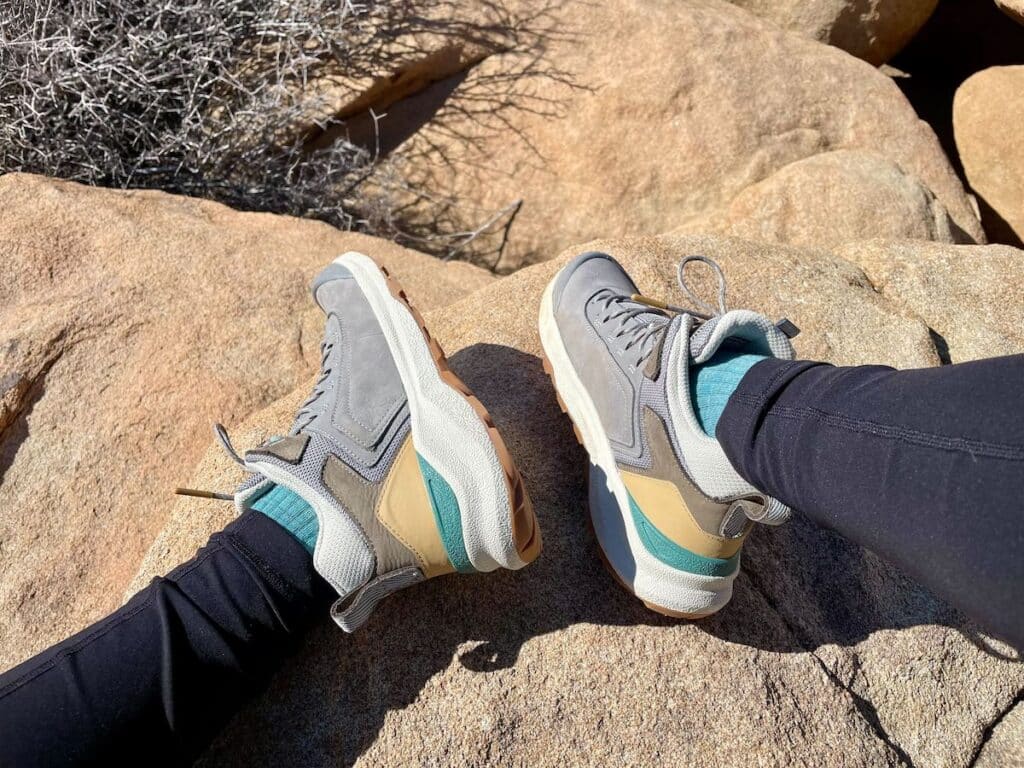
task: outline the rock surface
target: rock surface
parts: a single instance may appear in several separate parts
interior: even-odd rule
[[[995,0],[996,5],[1005,13],[1019,23],[1024,24],[1024,0]]]
[[[723,209],[703,213],[674,229],[677,233],[724,234],[751,240],[817,247],[828,247],[869,237],[885,237],[955,243],[954,228],[947,212],[926,186],[883,156],[858,150],[838,150],[815,155],[786,165],[765,179],[744,189]]]
[[[928,19],[936,7],[938,0],[781,0],[730,0],[735,4],[775,23],[784,28],[842,49],[875,65],[884,63],[901,50]]]
[[[930,328],[942,359],[956,363],[973,359],[1021,353],[1024,349],[1024,284],[1021,277],[1024,266],[1024,251],[1006,246],[945,246],[931,243],[876,241],[848,244],[836,249],[837,253],[860,266],[878,291],[916,315]]]
[[[996,725],[974,764],[974,768],[1018,768],[1024,765],[1024,703],[1017,703]]]
[[[213,420],[230,424],[291,390],[319,365],[320,315],[308,298],[307,285],[317,270],[346,249],[370,248],[396,263],[396,272],[421,295],[425,307],[444,304],[489,281],[491,276],[465,264],[440,265],[435,259],[317,223],[263,214],[239,213],[213,203],[156,193],[128,193],[94,189],[16,173],[0,177],[0,259],[5,273],[0,285],[0,614],[0,668],[6,668],[113,609],[168,514],[174,486],[186,480],[208,441]]]
[[[547,5],[531,54],[504,48],[455,73],[438,63],[434,77],[421,73],[425,87],[388,103],[387,115],[375,122],[374,141],[386,147],[397,145],[380,186],[394,188],[396,173],[403,187],[428,193],[420,197],[395,194],[411,207],[403,210],[402,228],[412,232],[478,233],[472,238],[452,238],[460,252],[508,271],[593,236],[596,221],[607,236],[668,232],[695,215],[728,207],[740,193],[793,163],[834,150],[851,149],[882,156],[883,168],[874,183],[905,206],[908,185],[927,189],[948,213],[956,240],[984,241],[979,221],[930,128],[920,121],[890,78],[839,50],[789,32],[742,9],[718,0],[627,0]],[[883,211],[860,236],[905,236],[908,224]],[[361,97],[342,88],[334,113],[346,116]],[[850,190],[834,182],[834,195],[863,195],[863,182],[855,178]],[[917,230],[934,226],[933,210],[925,205]],[[423,50],[423,61],[432,61],[437,52]],[[408,139],[409,126],[423,126]],[[408,64],[393,75],[401,80]],[[818,201],[800,198],[808,208]],[[537,5],[518,1],[513,8]]]
[[[986,231],[992,240],[1018,245],[1024,237],[1024,132],[1020,129],[1024,122],[1024,65],[988,68],[971,76],[956,91],[953,106],[953,124],[956,143],[968,182],[977,195],[982,206],[982,218]]]
[[[883,362],[904,367],[936,364],[938,356],[926,323],[894,291],[878,290],[857,266],[827,251],[763,245],[719,237],[663,236],[591,243],[495,283],[426,318],[456,370],[487,406],[523,471],[545,532],[545,554],[524,572],[439,579],[387,599],[364,630],[349,638],[325,623],[261,698],[236,718],[200,762],[205,765],[337,764],[384,765],[683,764],[701,766],[759,764],[968,766],[994,724],[1024,690],[1024,668],[1006,647],[981,635],[949,608],[870,554],[798,518],[778,530],[758,530],[749,542],[733,603],[717,616],[698,623],[676,623],[646,611],[603,571],[585,518],[585,455],[575,442],[540,365],[535,315],[542,289],[566,257],[584,248],[605,249],[622,260],[647,295],[673,299],[675,262],[682,255],[701,252],[718,260],[728,274],[730,303],[790,317],[804,329],[797,341],[799,354],[844,363]],[[134,582],[139,586],[187,556],[233,514],[223,503],[181,499]],[[248,445],[287,425],[309,387],[304,385],[235,429],[238,445]],[[212,447],[198,464],[194,484],[225,488],[237,479],[236,469]],[[889,249],[945,249],[949,271],[935,274],[935,286],[973,267],[955,246],[893,244],[865,248],[862,257]],[[957,355],[971,356],[975,350],[957,339]]]

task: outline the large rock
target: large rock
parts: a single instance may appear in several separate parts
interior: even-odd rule
[[[737,7],[713,0],[569,4],[561,10],[565,33],[548,41],[539,67],[509,104],[488,104],[488,110],[466,108],[486,101],[488,87],[517,65],[512,53],[488,56],[464,74],[434,118],[396,150],[389,173],[401,172],[412,189],[429,190],[430,205],[422,201],[404,214],[411,230],[440,228],[471,232],[502,211],[463,251],[505,268],[545,259],[569,244],[590,239],[597,230],[610,236],[671,230],[695,214],[728,207],[744,189],[801,160],[843,148],[876,154],[901,171],[892,197],[904,198],[907,183],[926,187],[949,215],[955,240],[983,240],[979,221],[930,128],[919,120],[891,79],[841,51],[784,31]],[[414,99],[393,104],[379,126],[385,142],[393,119],[398,126],[423,105]],[[907,227],[882,209],[871,223],[879,236],[901,237]],[[932,206],[925,206],[920,227],[926,229],[934,222]],[[850,192],[839,182],[840,195],[859,195],[859,183]],[[438,214],[437,197],[452,204]],[[799,199],[801,206],[817,206],[817,199]]]
[[[787,29],[840,48],[873,64],[882,64],[900,51],[928,19],[936,7],[938,0],[781,0],[730,0],[736,4]]]
[[[468,51],[460,22],[486,4],[463,4],[453,10],[444,42],[412,38],[392,71],[384,71],[364,92],[349,86],[316,91],[326,122],[332,114],[345,124],[311,128],[315,147],[349,130],[355,140],[392,153],[377,182],[400,208],[399,229],[417,235],[450,235],[421,241],[509,270],[550,257],[563,247],[594,237],[667,232],[701,213],[727,208],[744,190],[798,161],[844,148],[874,154],[882,159],[859,172],[875,176],[876,198],[888,196],[923,217],[913,225],[881,208],[873,220],[862,207],[859,236],[905,237],[908,228],[926,232],[943,209],[951,221],[954,240],[983,241],[984,235],[974,211],[930,128],[921,122],[891,79],[842,51],[799,36],[721,0],[625,0],[555,4],[517,0],[513,22],[495,17],[493,51],[481,56],[479,45]],[[864,180],[846,173],[831,183],[834,198],[856,200],[864,194]],[[937,199],[937,206],[907,203],[908,187],[917,187]],[[795,204],[809,209],[819,202],[791,184]],[[472,41],[490,33],[473,25]]]
[[[941,357],[949,363],[1024,352],[1024,281],[1020,278],[1024,267],[1024,251],[1006,246],[948,246],[926,243],[875,241],[846,244],[836,252],[859,265],[882,295],[897,302],[923,320],[930,330]]]
[[[0,616],[0,668],[5,668],[114,608],[170,509],[173,487],[187,478],[209,439],[211,421],[234,422],[296,387],[318,364],[322,322],[308,295],[307,284],[319,268],[346,249],[371,249],[390,262],[426,307],[444,304],[492,278],[467,264],[441,265],[434,259],[360,236],[343,234],[323,224],[263,214],[238,213],[220,205],[157,193],[98,190],[14,173],[0,178],[0,259],[5,277],[0,283]]]
[[[1024,702],[1017,704],[996,724],[978,756],[973,768],[1019,768],[1024,765]]]
[[[816,247],[827,247],[876,236],[955,243],[955,229],[946,210],[920,181],[883,156],[858,150],[838,150],[815,155],[786,165],[767,178],[744,189],[724,208],[699,214],[673,230],[678,233],[725,234],[747,239]]]
[[[545,555],[523,572],[439,579],[387,599],[363,631],[346,637],[326,621],[264,694],[234,721],[203,758],[202,765],[336,764],[401,765],[599,764],[727,766],[743,764],[868,766],[885,765],[967,766],[995,723],[1024,689],[1024,668],[1006,647],[984,636],[945,605],[869,553],[798,517],[780,530],[757,530],[748,544],[733,603],[717,616],[698,623],[673,622],[648,612],[604,573],[585,518],[585,455],[575,442],[541,367],[535,317],[542,289],[563,262],[582,248],[606,249],[622,260],[646,294],[669,299],[676,295],[673,266],[682,255],[702,252],[720,261],[728,276],[730,303],[788,316],[804,329],[796,344],[801,355],[846,363],[880,362],[912,367],[936,364],[939,358],[927,324],[893,292],[880,292],[857,266],[825,251],[755,244],[723,237],[667,237],[594,242],[508,277],[426,317],[456,370],[488,407],[526,477],[545,535]],[[140,586],[186,557],[233,514],[229,504],[180,499],[134,583]],[[234,435],[243,447],[284,428],[308,390],[305,385],[240,425]],[[238,472],[213,446],[199,463],[193,482],[202,487],[229,488]],[[971,270],[974,259],[960,258],[961,271]],[[1024,310],[1019,297],[1009,311]]]
[[[1024,65],[988,68],[971,76],[957,89],[953,105],[953,122],[956,144],[967,179],[982,205],[982,220],[989,237],[996,241],[1019,245],[1024,237],[1024,132],[1020,129],[1024,122]]]

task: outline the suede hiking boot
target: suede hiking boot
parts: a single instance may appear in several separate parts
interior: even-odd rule
[[[543,296],[539,320],[545,363],[564,411],[571,417],[578,438],[590,455],[590,512],[596,536],[607,564],[618,580],[653,610],[677,617],[698,618],[717,612],[730,600],[743,542],[755,521],[778,525],[789,517],[789,508],[753,488],[735,472],[714,436],[704,433],[695,415],[688,382],[691,366],[707,361],[725,344],[760,355],[791,359],[794,351],[784,330],[795,331],[791,324],[777,326],[762,315],[747,310],[725,311],[723,279],[717,265],[699,256],[682,260],[679,273],[681,288],[696,301],[683,279],[683,268],[693,259],[709,262],[720,276],[720,308],[707,314],[645,299],[619,263],[604,253],[584,253],[565,266],[550,283]]]
[[[443,353],[393,277],[366,255],[350,252],[339,257],[313,281],[312,296],[327,316],[320,377],[310,397],[299,411],[288,435],[274,438],[239,459],[254,476],[233,496],[240,514],[273,490],[284,487],[314,509],[318,526],[313,551],[314,567],[339,593],[330,615],[348,632],[363,624],[379,600],[396,590],[442,574],[521,568],[538,556],[541,545],[540,531],[521,477],[485,408],[449,368]]]

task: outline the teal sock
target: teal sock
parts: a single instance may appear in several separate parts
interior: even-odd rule
[[[717,424],[731,396],[748,370],[766,357],[727,348],[723,346],[707,362],[692,366],[690,372],[690,395],[699,424],[706,434],[714,437]]]
[[[279,524],[303,545],[308,552],[313,553],[319,529],[318,519],[312,507],[296,494],[283,486],[272,485],[269,490],[262,493],[255,501],[251,502],[251,508],[262,513]]]

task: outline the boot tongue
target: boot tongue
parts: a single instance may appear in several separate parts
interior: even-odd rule
[[[665,328],[667,328],[672,318],[664,313],[651,309],[650,311],[634,316],[633,321],[642,325],[648,325],[652,323],[663,323]]]
[[[694,363],[703,363],[710,359],[728,339],[735,339],[743,343],[744,352],[790,360],[794,358],[794,350],[786,334],[769,319],[763,315],[747,310],[734,310],[713,317],[702,324],[690,337],[690,353]]]
[[[644,310],[630,316],[624,322],[626,327],[632,330],[655,324],[667,327],[672,318],[668,313],[650,305],[632,298],[639,295],[630,281],[629,286],[602,289],[602,294],[613,301],[609,306],[613,306],[625,311]]]

